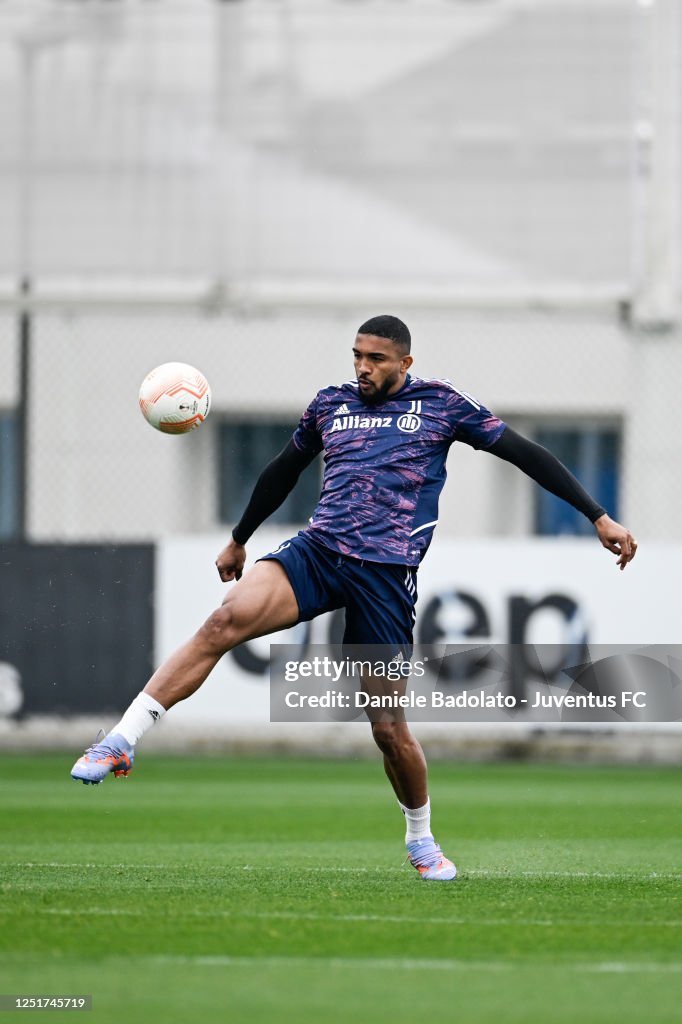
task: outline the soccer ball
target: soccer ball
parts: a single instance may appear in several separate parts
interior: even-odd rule
[[[161,365],[150,372],[143,381],[139,393],[139,406],[147,422],[160,431],[171,434],[184,434],[198,427],[208,417],[211,401],[211,392],[207,380],[200,371],[188,364],[177,362],[170,362]]]

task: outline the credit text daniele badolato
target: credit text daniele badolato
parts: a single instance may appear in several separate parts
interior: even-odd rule
[[[602,709],[635,708],[641,709],[646,707],[646,691],[624,691],[618,695],[574,694],[548,694],[536,693],[532,699],[518,698],[512,695],[464,690],[456,694],[434,691],[428,695],[411,692],[403,693],[397,691],[371,695],[364,691],[349,692],[334,690],[328,690],[318,694],[308,694],[293,689],[285,694],[285,703],[288,708],[391,709],[444,709],[509,708]]]

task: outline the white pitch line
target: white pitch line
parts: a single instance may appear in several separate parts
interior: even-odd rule
[[[129,869],[136,868],[141,870],[154,869],[161,869],[168,870],[169,864],[123,863],[113,863],[103,862],[99,863],[75,862],[28,862],[11,864],[8,862],[5,866],[12,866],[24,868],[47,868],[70,869],[97,869],[101,870],[110,869]]]
[[[150,963],[166,966],[179,966],[184,965],[214,967],[261,968],[266,967],[302,968],[319,967],[346,969],[419,971],[446,971],[479,969],[517,972],[521,967],[528,966],[534,969],[606,974],[650,973],[677,974],[682,973],[682,964],[677,963],[631,962],[587,962],[560,964],[521,963],[517,960],[487,960],[439,959],[427,960],[395,958],[279,957],[239,957],[215,955],[191,956],[156,956],[138,958]]]
[[[521,870],[517,871],[500,869],[468,869],[462,874],[479,877],[502,878],[513,879],[517,877],[535,878],[617,879],[622,878],[648,880],[656,879],[675,880],[682,880],[682,874],[678,872],[653,872],[643,873],[630,870],[603,872],[605,871],[598,871]]]
[[[461,869],[460,880],[470,877],[513,880],[517,878],[618,879],[624,878],[645,881],[656,879],[682,881],[682,873],[676,872],[655,871],[644,873],[630,870],[614,871],[584,871],[481,869]],[[16,863],[6,862],[5,866],[23,868],[90,869],[164,870],[176,871],[191,867],[193,871],[199,870],[242,871],[258,871],[271,873],[272,865],[244,865],[240,866],[209,864],[204,865],[173,863],[169,864],[127,863],[30,862]],[[404,865],[397,866],[355,867],[351,866],[313,865],[307,866],[298,864],[296,872],[323,873],[357,873],[361,874],[380,873],[384,874],[404,871]]]
[[[447,972],[479,970],[517,973],[521,970],[541,971],[545,975],[555,972],[567,972],[583,974],[682,974],[682,962],[642,962],[614,961],[548,963],[527,959],[484,960],[476,959],[424,959],[393,957],[369,958],[290,956],[272,956],[190,955],[136,954],[128,956],[116,954],[105,958],[105,962],[116,964],[128,963],[177,967],[185,966],[247,969],[280,968],[290,970],[296,968],[370,970]],[[18,955],[8,954],[5,958],[8,962],[25,958]]]
[[[253,919],[332,922],[387,923],[428,925],[486,926],[497,927],[518,926],[549,927],[597,925],[603,926],[604,922],[599,920],[591,921],[581,918],[577,920],[556,919],[500,918],[483,918],[473,917],[384,915],[372,914],[323,914],[311,912],[218,910],[201,911],[193,909],[172,911],[166,908],[163,912],[164,917],[220,919]],[[149,909],[113,908],[92,907],[81,910],[70,908],[37,908],[33,913],[57,916],[98,916],[149,917]],[[682,920],[635,922],[637,928],[649,927],[660,928],[682,928]],[[621,928],[623,922],[619,920],[616,927]]]
[[[190,868],[194,870],[217,870],[226,871],[241,870],[245,871],[260,870],[264,872],[271,872],[273,868],[269,865],[257,866],[253,865],[207,864],[159,863],[155,864],[134,862],[121,863],[97,862],[29,862],[17,863],[5,862],[5,866],[23,868],[89,869],[105,870],[109,869],[170,870],[175,871]],[[305,866],[297,865],[296,871],[360,873],[395,871],[401,871],[403,866],[375,867],[376,868],[345,866],[323,866],[317,865]]]
[[[193,917],[210,919],[214,918],[335,922],[428,924],[433,925],[470,925],[475,923],[498,927],[510,925],[529,925],[545,927],[556,926],[557,922],[548,920],[508,919],[488,919],[481,921],[468,917],[424,917],[389,915],[349,914],[328,914],[268,911],[258,912],[221,910],[209,911],[200,911],[194,910],[171,912],[165,909],[163,917]],[[69,908],[39,908],[37,913],[59,916],[115,916],[148,917],[149,909],[90,908],[80,911]]]

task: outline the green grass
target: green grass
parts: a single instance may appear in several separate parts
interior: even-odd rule
[[[402,821],[378,762],[188,759],[142,756],[131,778],[87,787],[69,782],[70,757],[4,757],[0,775],[1,993],[93,993],[95,1010],[85,1020],[139,1022],[221,1021],[277,1024],[454,1021],[466,1024],[530,1022],[678,1022],[682,1000],[681,911],[682,849],[680,771],[675,769],[433,764],[430,785],[436,835],[461,868],[457,883],[424,883],[403,859]]]

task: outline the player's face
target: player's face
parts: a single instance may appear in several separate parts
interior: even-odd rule
[[[357,334],[353,349],[355,373],[359,383],[359,396],[366,405],[376,405],[401,388],[405,380],[406,373],[413,360],[410,355],[405,355],[392,340],[370,335]]]

